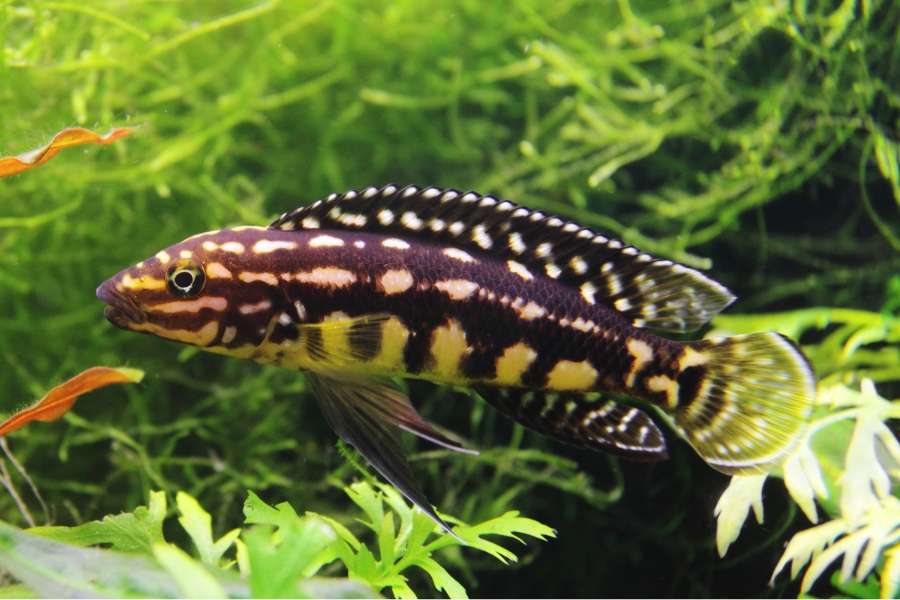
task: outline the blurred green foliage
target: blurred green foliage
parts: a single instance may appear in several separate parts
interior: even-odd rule
[[[279,214],[328,194],[390,181],[475,189],[576,219],[656,254],[706,268],[743,298],[736,307],[765,330],[767,311],[829,306],[868,311],[865,319],[819,319],[799,330],[819,372],[856,379],[854,361],[861,361],[885,398],[899,398],[897,336],[865,333],[866,326],[895,328],[900,299],[900,187],[897,162],[900,83],[899,5],[891,0],[794,1],[655,0],[511,0],[499,2],[340,1],[58,2],[2,0],[0,12],[0,155],[18,154],[42,145],[64,126],[139,126],[134,134],[109,146],[69,150],[38,169],[0,183],[0,410],[10,413],[88,366],[128,364],[148,372],[141,387],[102,390],[81,401],[62,423],[30,425],[8,443],[45,498],[52,522],[71,526],[144,504],[151,490],[186,491],[211,512],[218,535],[237,527],[248,488],[273,504],[284,500],[336,518],[353,512],[341,490],[354,473],[334,448],[334,438],[297,375],[204,354],[116,330],[103,320],[93,289],[111,274],[191,234],[237,224],[264,224]],[[559,541],[526,551],[517,574],[466,552],[456,564],[472,594],[510,596],[763,594],[795,511],[782,495],[770,494],[772,530],[741,541],[726,562],[716,560],[712,507],[726,483],[670,437],[673,460],[659,465],[632,465],[574,451],[527,433],[459,394],[411,382],[412,396],[427,417],[458,432],[485,452],[476,460],[429,450],[413,463],[437,507],[468,521],[484,521],[514,508],[559,530]],[[25,523],[11,496],[1,495],[0,517],[15,524]]]

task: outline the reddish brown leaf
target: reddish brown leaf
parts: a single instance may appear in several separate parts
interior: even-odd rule
[[[51,421],[59,418],[71,408],[80,395],[107,385],[125,383],[139,382],[143,376],[143,372],[139,370],[126,368],[93,367],[54,388],[42,399],[30,407],[15,414],[0,425],[0,436],[5,435],[32,421]]]
[[[17,174],[35,167],[49,160],[60,150],[67,147],[91,143],[106,145],[131,133],[133,129],[128,127],[124,128],[114,129],[105,135],[99,136],[89,130],[75,127],[63,130],[56,134],[48,145],[14,157],[0,158],[0,177],[5,177]]]

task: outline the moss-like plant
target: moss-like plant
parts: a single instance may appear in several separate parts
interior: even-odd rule
[[[94,288],[116,271],[194,233],[239,224],[264,225],[277,215],[337,191],[390,182],[472,188],[575,219],[659,256],[707,269],[739,295],[738,316],[722,316],[713,326],[721,330],[781,330],[801,342],[830,394],[859,394],[867,378],[866,398],[900,396],[897,324],[900,296],[900,171],[897,165],[900,92],[896,30],[900,4],[889,0],[670,0],[525,0],[425,3],[414,0],[214,0],[190,3],[12,0],[0,4],[0,157],[16,156],[47,143],[62,128],[81,126],[99,133],[130,126],[135,132],[111,145],[74,148],[36,169],[0,181],[0,406],[6,414],[93,365],[130,366],[148,374],[139,386],[99,391],[58,423],[33,425],[5,440],[11,454],[0,465],[10,485],[26,488],[18,463],[47,503],[46,521],[74,528],[144,503],[153,489],[193,496],[212,515],[214,531],[236,530],[248,489],[348,524],[358,512],[343,490],[357,472],[345,462],[300,377],[115,331],[103,319]],[[412,462],[435,505],[469,523],[486,522],[515,509],[560,531],[551,551],[530,547],[514,576],[491,557],[448,549],[436,559],[480,595],[598,596],[731,595],[761,593],[793,525],[791,500],[770,483],[766,507],[773,532],[746,527],[738,544],[746,550],[718,561],[711,512],[727,481],[700,463],[670,434],[671,462],[637,466],[563,448],[520,429],[464,396],[412,382],[408,391],[426,416],[464,436],[483,453],[475,460],[419,446]],[[848,445],[823,454],[817,446],[834,429],[818,428],[809,445],[823,476],[786,477],[808,517],[811,496],[831,519],[843,519],[837,487],[860,407],[837,408]],[[0,519],[21,526],[27,524],[13,496],[0,494]],[[197,572],[178,554],[164,549],[158,563]],[[795,595],[800,588],[779,575],[773,594]],[[42,520],[39,502],[21,494],[34,519]],[[883,579],[894,567],[876,560],[875,572]],[[170,539],[189,549],[184,533],[175,527]],[[859,593],[828,588],[821,577],[816,593]]]

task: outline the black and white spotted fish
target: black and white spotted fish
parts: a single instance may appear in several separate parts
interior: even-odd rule
[[[619,398],[638,399],[671,415],[678,431],[712,467],[729,474],[763,473],[778,465],[803,436],[814,405],[815,381],[811,367],[796,346],[782,335],[767,333],[683,343],[656,336],[648,331],[683,332],[699,328],[734,300],[730,291],[694,269],[649,255],[570,221],[473,192],[391,185],[334,195],[281,217],[267,227],[240,227],[195,235],[112,277],[97,289],[108,319],[118,327],[305,373],[329,424],[395,486],[449,532],[415,482],[400,443],[400,428],[452,449],[463,449],[422,420],[407,397],[384,378],[408,377],[475,389],[491,405],[523,425],[564,442],[641,461],[666,458],[664,436],[648,415]]]

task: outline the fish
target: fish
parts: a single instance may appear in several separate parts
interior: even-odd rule
[[[244,226],[196,234],[111,277],[96,289],[107,319],[119,328],[194,346],[208,351],[302,372],[329,425],[343,441],[357,449],[373,468],[446,531],[455,536],[418,486],[400,442],[403,430],[455,451],[475,453],[428,423],[394,382],[395,378],[422,379],[453,388],[470,388],[497,410],[526,427],[564,443],[640,461],[667,459],[666,438],[647,410],[661,414],[711,467],[729,475],[762,474],[778,466],[804,437],[815,405],[816,381],[812,367],[798,346],[786,336],[768,332],[680,342],[663,336],[698,330],[736,299],[728,289],[694,268],[653,256],[575,222],[489,195],[443,188],[389,185],[332,195],[285,214],[266,227]]]

